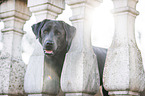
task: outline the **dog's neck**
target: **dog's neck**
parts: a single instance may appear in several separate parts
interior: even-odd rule
[[[45,55],[45,59],[44,59],[46,64],[51,67],[55,72],[56,70],[56,74],[57,72],[59,77],[61,76],[61,73],[63,65],[65,59],[66,51],[64,50],[58,54],[53,56]]]
[[[58,63],[63,63],[63,62],[65,58],[66,53],[64,52],[60,52],[60,53],[53,56],[45,55],[45,56],[48,60],[52,60],[54,62],[58,62],[56,63],[60,62]]]

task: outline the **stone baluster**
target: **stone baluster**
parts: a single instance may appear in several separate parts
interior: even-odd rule
[[[66,55],[66,57],[63,68],[61,78],[61,87],[64,93],[65,91],[66,95],[67,96],[93,96],[99,89],[100,84],[99,80],[98,67],[96,57],[94,54],[91,43],[91,27],[92,23],[90,18],[93,8],[100,4],[99,0],[66,0],[66,3],[70,6],[71,6],[73,16],[69,19],[72,21],[73,26],[75,26],[77,30],[76,29],[76,33],[74,39],[73,39],[71,47],[69,51]]]
[[[0,96],[11,96],[9,95],[16,96],[24,96],[24,87],[23,89],[24,81],[24,75],[26,66],[22,60],[21,53],[21,46],[22,38],[25,32],[23,30],[23,26],[28,19],[30,18],[31,14],[28,9],[27,6],[27,4],[25,0],[7,0],[0,5],[0,18],[4,23],[4,29],[2,29],[3,39],[3,47],[2,51],[0,55]]]
[[[53,85],[50,79],[49,81],[49,77],[45,75],[48,73],[47,64],[45,64],[45,63],[42,45],[39,42],[39,40],[36,40],[35,44],[35,48],[33,53],[31,57],[26,71],[24,87],[25,91],[29,94],[29,96],[35,95],[33,96],[49,96],[51,93],[51,96],[58,94],[60,88],[59,79],[58,82],[56,83],[57,84],[53,86],[54,82]],[[59,14],[61,14],[64,9],[64,0],[28,0],[28,7],[29,7],[31,12],[34,13],[34,14],[36,18],[36,23],[41,21],[45,19],[56,19]],[[48,79],[47,82],[43,82],[46,81],[43,79]]]
[[[136,10],[136,5],[138,1],[139,0],[113,0],[114,5],[114,9],[113,11],[115,19],[115,32],[112,44],[108,50],[106,62],[104,72],[104,86],[111,96],[138,96],[139,94],[139,92],[143,91],[145,83],[145,76],[142,61],[141,53],[136,43],[135,36],[135,20],[136,16],[140,13],[137,11]]]

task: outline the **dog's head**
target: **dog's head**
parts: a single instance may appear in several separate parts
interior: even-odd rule
[[[44,21],[43,19],[43,21],[33,25],[32,28],[33,31],[36,36],[36,38],[38,38],[40,43],[42,44],[44,52],[47,55],[51,55],[53,56],[59,53],[64,50],[68,51],[71,45],[71,42],[74,36],[76,31],[75,27],[69,25],[62,21],[50,20],[45,19]]]

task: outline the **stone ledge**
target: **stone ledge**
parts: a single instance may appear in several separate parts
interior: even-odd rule
[[[98,4],[104,2],[101,0],[66,0],[66,3],[69,5],[73,5],[77,4],[86,3],[92,6],[92,5],[95,6],[100,5]]]
[[[18,33],[25,34],[26,32],[19,29],[13,28],[4,28],[6,29],[2,29],[1,32],[3,33],[13,31]]]
[[[22,12],[15,10],[9,10],[11,11],[1,12],[0,13],[0,18],[2,19],[10,17],[17,17],[23,20],[28,20],[29,19],[31,15],[26,14]]]
[[[121,13],[128,12],[132,13],[134,15],[139,15],[139,12],[134,9],[130,7],[122,7],[120,8],[119,8],[112,10],[112,13],[115,14]]]
[[[63,9],[64,8],[60,8],[52,4],[48,3],[44,4],[43,5],[41,4],[42,5],[30,6],[31,13],[32,12],[36,13],[36,12],[48,10],[49,11],[57,13],[61,13]]]
[[[113,94],[120,95],[129,95],[127,94],[135,96],[137,96],[135,95],[139,96],[140,93],[131,91],[109,91],[109,95],[115,95]]]

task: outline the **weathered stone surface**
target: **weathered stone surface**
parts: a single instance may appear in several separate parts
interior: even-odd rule
[[[38,0],[29,0],[28,2],[28,6],[30,9],[30,11],[34,13],[36,18],[37,22],[41,21],[45,19],[53,19],[57,18],[58,14],[61,14],[64,9],[64,0],[58,0],[60,1],[56,0],[40,0],[42,1]]]
[[[69,93],[65,95],[68,96],[95,96],[93,95],[82,93]]]
[[[4,29],[2,30],[3,36],[3,47],[2,51],[0,55],[0,90],[0,94],[5,94],[5,95],[9,94],[17,96],[16,95],[21,96],[19,95],[24,95],[24,87],[23,89],[24,81],[24,75],[26,67],[26,66],[22,60],[21,55],[21,41],[24,33],[26,33],[23,30],[23,26],[26,20],[28,20],[31,14],[30,13],[28,9],[25,1],[10,0],[5,2],[0,5],[0,17],[1,19],[4,23]]]
[[[51,95],[43,94],[32,94],[28,96],[53,96],[55,95]]]
[[[114,6],[115,8],[113,12],[114,12],[115,22],[115,32],[113,40],[111,45],[108,51],[107,56],[104,72],[104,85],[107,90],[108,90],[110,95],[125,95],[123,94],[130,95],[137,95],[140,93],[139,92],[143,91],[145,83],[145,75],[143,67],[141,54],[139,49],[138,48],[136,43],[134,31],[134,27],[136,15],[138,15],[138,12],[134,9],[136,8],[136,4],[138,0],[113,0]]]
[[[32,54],[31,58],[30,56],[29,66],[28,64],[25,76],[24,88],[26,93],[40,93],[42,92],[43,82],[44,67],[45,66],[41,63],[44,62],[44,58],[42,54],[42,56],[40,55],[38,55],[40,51],[38,50],[36,53],[34,50],[34,54]],[[42,53],[43,55],[43,51],[41,51]],[[39,46],[41,46],[40,44]]]
[[[66,95],[67,96],[91,96],[96,93],[99,89],[100,84],[99,79],[98,67],[96,57],[93,52],[91,45],[91,35],[90,37],[91,31],[91,25],[90,20],[91,10],[92,12],[94,3],[97,4],[99,4],[100,3],[94,0],[89,1],[87,0],[66,0],[67,4],[71,6],[73,16],[69,19],[71,20],[73,25],[76,27],[77,31],[71,45],[71,47],[69,51],[66,55],[66,57],[63,68],[62,72],[61,81],[61,87],[64,93],[65,91]]]

